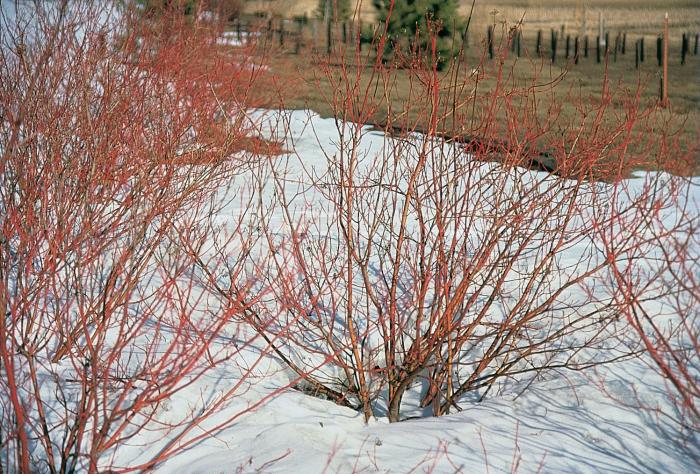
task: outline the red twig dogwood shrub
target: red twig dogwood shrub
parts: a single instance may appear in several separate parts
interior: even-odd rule
[[[144,20],[134,11],[117,11],[93,2],[64,1],[17,5],[2,12],[0,59],[0,408],[0,465],[3,470],[60,472],[118,470],[118,449],[143,430],[160,432],[161,446],[122,468],[128,470],[150,468],[230,422],[232,414],[201,426],[242,388],[256,362],[251,359],[224,391],[184,413],[166,413],[170,400],[200,378],[225,364],[235,374],[237,358],[254,339],[222,343],[236,336],[235,321],[263,289],[253,287],[241,256],[252,240],[240,217],[223,228],[212,219],[224,202],[217,192],[245,167],[252,166],[250,147],[265,153],[264,142],[253,138],[247,108],[256,104],[250,88],[261,70],[242,50],[226,51],[217,46],[218,32],[213,26],[173,15]],[[229,267],[228,282],[238,288],[239,300],[214,305],[207,290],[207,276],[200,269],[225,259]]]
[[[366,418],[385,412],[391,422],[402,420],[402,405],[408,393],[414,404],[440,415],[459,407],[459,399],[471,392],[482,398],[495,388],[519,390],[550,369],[577,370],[637,355],[640,350],[614,342],[623,310],[615,298],[602,298],[590,289],[596,280],[605,278],[616,266],[598,242],[600,227],[647,212],[643,202],[611,210],[605,200],[612,192],[600,178],[614,182],[624,178],[633,166],[668,157],[669,149],[645,140],[645,125],[656,117],[656,107],[640,105],[639,96],[612,91],[605,77],[602,82],[603,96],[592,101],[571,94],[566,100],[578,101],[578,116],[560,119],[561,104],[553,90],[558,83],[538,74],[522,87],[504,62],[475,64],[468,74],[461,73],[458,61],[445,73],[437,71],[436,51],[411,51],[398,63],[382,63],[383,38],[377,37],[375,56],[355,50],[354,56],[341,56],[340,66],[323,69],[331,86],[327,95],[337,118],[337,143],[326,150],[325,170],[310,170],[302,179],[312,191],[300,193],[281,162],[274,170],[275,194],[289,240],[281,246],[276,240],[279,229],[266,230],[272,251],[270,285],[283,317],[263,304],[255,309],[260,331],[279,338],[275,351],[306,383],[305,389],[362,411]],[[379,150],[366,146],[369,130],[361,125],[375,118],[378,110],[386,116],[381,126],[386,132]],[[625,101],[624,114],[614,114],[610,108],[612,94]],[[389,98],[401,92],[406,98],[400,111]],[[493,82],[487,90],[478,89],[486,77]],[[403,91],[399,91],[400,75],[407,77]],[[331,362],[318,371],[312,369],[326,361]],[[499,55],[509,54],[505,44]]]
[[[608,259],[612,262],[606,282],[606,289],[627,326],[625,344],[644,351],[646,362],[663,377],[671,404],[645,402],[641,400],[626,400],[627,404],[661,414],[661,425],[678,428],[697,443],[697,433],[700,426],[700,303],[698,285],[700,249],[697,181],[665,175],[654,176],[641,190],[620,183],[608,203],[608,212],[616,218],[605,217],[605,224],[598,226],[599,239]],[[622,212],[621,209],[634,209],[634,212]]]

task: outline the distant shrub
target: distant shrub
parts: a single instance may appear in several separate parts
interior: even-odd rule
[[[137,0],[137,5],[141,6],[146,13],[152,14],[167,11],[178,11],[185,15],[191,15],[195,14],[197,2],[194,0]]]
[[[455,46],[461,43],[454,38],[460,37],[463,26],[463,22],[457,14],[457,2],[453,0],[442,1],[436,0],[420,0],[416,1],[406,0],[372,0],[379,13],[380,21],[387,24],[388,46],[394,50],[403,47],[417,47],[426,52],[430,52],[432,48],[432,41],[435,40],[436,58],[439,68],[447,63],[457,52]]]

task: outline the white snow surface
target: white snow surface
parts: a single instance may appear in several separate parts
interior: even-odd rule
[[[241,46],[245,45],[249,41],[254,40],[257,35],[253,33],[245,32],[241,32],[240,35],[234,31],[225,31],[217,40],[217,44],[223,45],[234,46]]]
[[[221,472],[480,472],[698,472],[698,435],[682,441],[664,418],[634,407],[638,400],[670,409],[664,381],[643,359],[628,360],[586,372],[551,371],[524,391],[515,390],[505,395],[494,394],[479,403],[476,396],[461,399],[462,411],[437,418],[417,418],[391,424],[381,416],[364,423],[362,414],[290,388],[275,392],[290,383],[290,376],[272,356],[256,367],[257,378],[230,403],[210,425],[236,414],[269,395],[273,398],[239,417],[231,426],[216,432],[159,466],[158,472],[216,473]],[[289,180],[306,175],[293,163],[302,163],[307,172],[321,172],[325,164],[324,152],[332,154],[339,136],[335,121],[306,111],[269,113],[261,133],[272,136],[282,122],[288,126]],[[175,419],[189,411],[192,401],[206,399],[228,389],[237,379],[236,372],[223,367],[209,377],[200,380],[170,402],[165,417]],[[144,431],[114,454],[117,465],[129,465],[157,451],[163,441],[161,433]],[[381,133],[365,130],[362,144],[368,154],[380,153],[385,139]],[[237,213],[236,200],[218,216],[222,224]],[[691,200],[697,205],[700,186],[691,186]],[[641,175],[629,181],[632,189],[646,177]],[[304,187],[303,183],[286,191],[292,194]],[[254,115],[259,118],[267,115],[259,110]]]

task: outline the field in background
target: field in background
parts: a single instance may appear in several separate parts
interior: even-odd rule
[[[636,36],[644,35],[654,39],[662,31],[664,14],[669,12],[671,36],[679,36],[684,32],[700,32],[700,3],[695,0],[667,0],[663,2],[648,0],[499,0],[481,1],[477,0],[473,20],[476,27],[485,31],[487,24],[506,22],[512,25],[522,19],[526,29],[558,29],[563,25],[570,34],[597,35],[599,14],[603,17],[607,29],[625,31]],[[466,16],[469,12],[471,1],[462,0],[460,12]]]
[[[661,23],[665,12],[670,13],[672,34],[688,31],[700,31],[700,3],[695,0],[667,0],[662,2],[650,0],[495,0],[482,1],[477,0],[475,4],[473,22],[477,26],[482,26],[484,31],[487,24],[506,21],[511,25],[521,20],[529,27],[546,29],[557,28],[564,24],[568,30],[581,34],[594,34],[598,26],[598,14],[602,11],[608,28],[625,30],[631,33],[654,36],[661,31]],[[317,10],[318,0],[246,0],[244,11],[248,14],[262,13],[287,18],[306,15],[311,18]],[[366,22],[375,20],[374,8],[371,0],[357,1],[360,13],[359,19]],[[460,0],[460,12],[464,15],[468,14],[471,7],[471,0]]]
[[[612,87],[634,92],[641,85],[642,104],[654,103],[659,98],[661,70],[657,62],[656,39],[661,27],[664,13],[668,11],[670,19],[669,94],[670,106],[666,114],[673,119],[684,143],[694,146],[700,133],[700,54],[694,55],[694,35],[700,31],[700,4],[687,0],[672,0],[661,4],[645,0],[596,0],[585,2],[574,0],[497,0],[488,2],[477,1],[463,58],[462,75],[466,79],[483,60],[485,69],[494,68],[498,63],[498,58],[491,60],[486,55],[486,32],[489,25],[494,25],[496,50],[501,41],[506,41],[508,30],[522,18],[521,58],[512,50],[505,60],[505,70],[513,73],[514,80],[520,85],[527,85],[535,74],[542,83],[566,73],[553,93],[563,104],[561,121],[574,120],[579,110],[565,98],[572,94],[588,101],[595,101],[601,97],[606,59],[596,62],[595,38],[598,32],[598,14],[602,13],[610,40],[607,70]],[[272,47],[270,67],[288,83],[293,80],[298,86],[282,91],[285,106],[291,108],[309,108],[327,117],[334,114],[328,101],[332,86],[320,71],[321,65],[340,62],[339,54],[353,55],[355,50],[350,39],[343,45],[341,29],[335,28],[332,54],[328,56],[325,28],[322,22],[309,22],[301,31],[300,40],[296,39],[298,25],[287,21],[283,40],[279,41],[279,18],[268,24],[259,19],[258,28],[273,27],[267,45]],[[249,12],[263,5],[275,16],[285,12],[287,18],[302,14],[305,9],[314,12],[316,1],[291,2],[282,1],[246,2]],[[405,106],[409,95],[409,79],[399,72],[389,98],[395,111]],[[680,61],[681,35],[684,31],[690,34],[690,52],[683,66]],[[626,51],[613,54],[613,42],[618,34],[626,33]],[[559,34],[556,62],[551,62],[550,30]],[[643,38],[645,42],[644,62],[635,61],[635,42]],[[697,174],[700,170],[700,156],[693,170],[674,169],[675,164],[663,164],[664,168],[679,172]],[[580,39],[579,62],[574,64],[574,42],[577,35]],[[365,30],[376,22],[368,23],[367,2],[363,2],[363,23]],[[614,99],[610,113],[622,113],[623,103]],[[537,30],[542,30],[541,57],[536,54]],[[487,78],[479,85],[481,92],[487,92],[494,82]],[[588,57],[584,57],[583,36],[588,35],[589,45]],[[464,1],[460,10],[466,15],[472,3]],[[362,55],[368,59],[373,55],[366,45]],[[569,57],[566,57],[566,36],[570,38]],[[383,114],[379,111],[374,121],[381,123]],[[369,70],[363,73],[368,81]],[[651,169],[658,164],[648,163]]]

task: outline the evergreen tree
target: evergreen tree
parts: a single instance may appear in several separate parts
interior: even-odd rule
[[[148,14],[161,13],[164,11],[176,11],[189,16],[194,14],[196,10],[196,0],[137,0],[136,3]]]
[[[432,33],[436,35],[437,43],[438,65],[443,66],[455,55],[459,48],[464,22],[457,14],[457,0],[394,0],[394,5],[389,18],[387,34],[390,48],[396,48],[411,46],[416,38],[421,49],[429,54],[431,45],[429,25],[432,25]],[[373,0],[381,21],[385,22],[389,14],[391,0]]]

